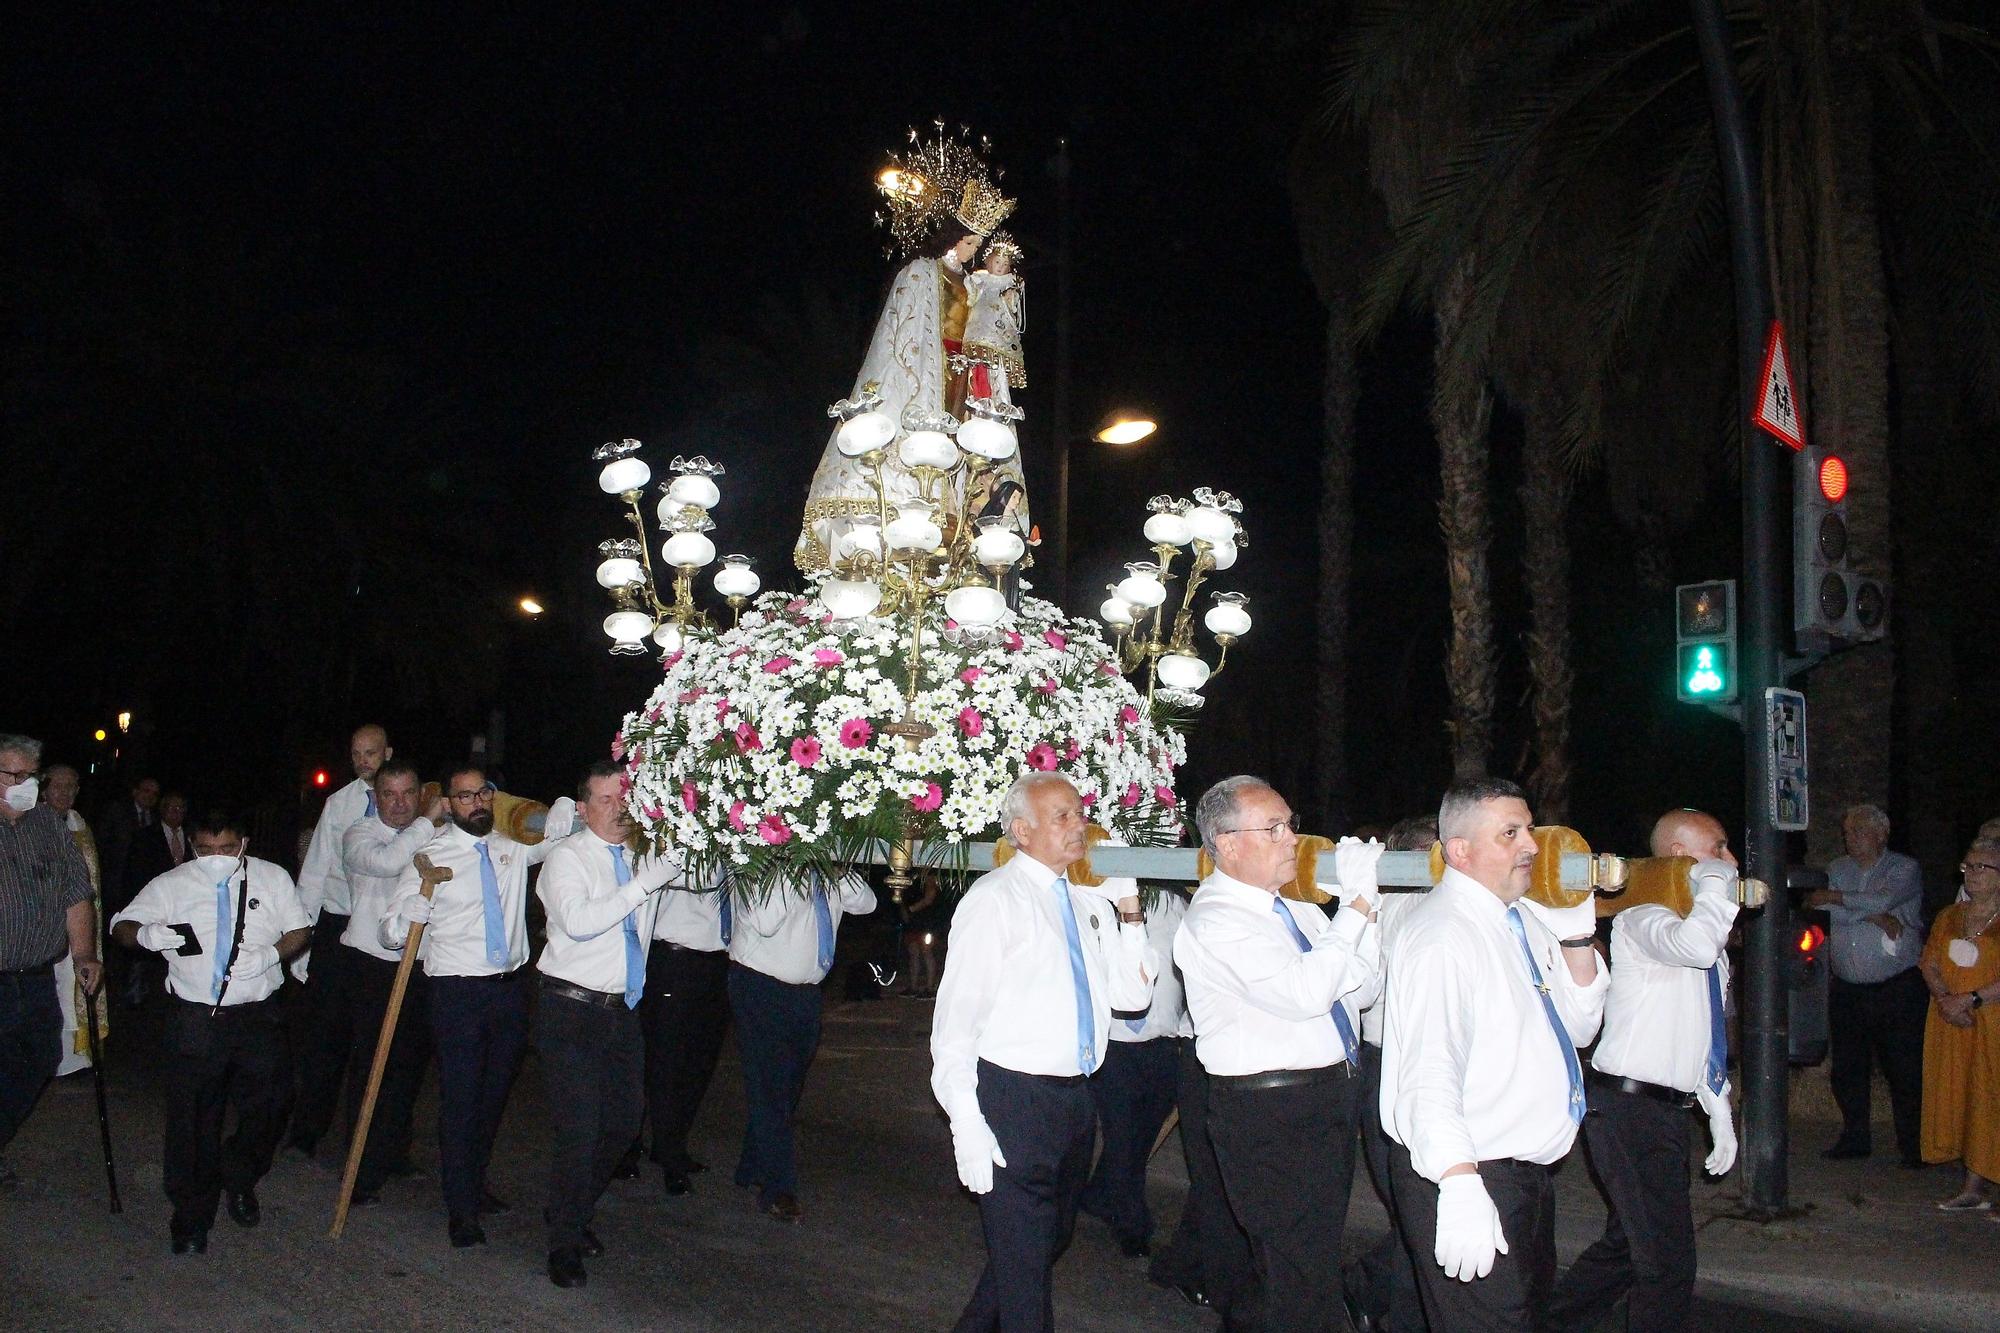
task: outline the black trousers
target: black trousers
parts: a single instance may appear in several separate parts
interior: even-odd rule
[[[1390,1168],[1398,1221],[1415,1265],[1425,1315],[1431,1328],[1456,1333],[1530,1333],[1537,1328],[1553,1287],[1555,1265],[1553,1176],[1550,1167],[1508,1159],[1478,1162],[1479,1173],[1500,1217],[1509,1252],[1498,1255],[1488,1276],[1468,1282],[1449,1277],[1435,1260],[1438,1185],[1418,1174],[1405,1147],[1392,1143]]]
[[[1620,1296],[1629,1294],[1626,1327],[1633,1333],[1679,1333],[1690,1326],[1696,1267],[1696,1250],[1689,1190],[1689,1115],[1686,1109],[1600,1085],[1592,1087],[1583,1133],[1589,1160],[1609,1207],[1605,1232],[1578,1257],[1559,1281],[1546,1318],[1550,1328],[1584,1328],[1610,1310]]]
[[[439,1131],[443,1195],[449,1212],[454,1218],[475,1219],[486,1188],[486,1173],[506,1100],[526,1045],[528,1020],[528,973],[526,968],[495,976],[434,976],[429,979],[432,1032],[439,1063]]]
[[[30,1114],[43,1089],[61,1063],[62,1019],[51,966],[44,966],[0,974],[0,1151],[6,1148]]]
[[[1139,1243],[1151,1239],[1153,1223],[1144,1192],[1149,1149],[1175,1103],[1178,1056],[1171,1039],[1159,1038],[1142,1042],[1109,1041],[1105,1061],[1088,1083],[1095,1104],[1102,1146],[1095,1169],[1077,1200],[1081,1210],[1106,1222],[1121,1241]]]
[[[428,979],[420,967],[411,971],[355,1187],[359,1193],[377,1193],[391,1173],[408,1168],[415,1107],[432,1052]],[[343,945],[347,958],[353,1066],[346,1079],[351,1123],[357,1118],[398,965]]]
[[[551,1146],[547,1212],[548,1249],[580,1248],[598,1202],[639,1129],[643,1108],[642,1070],[644,1042],[637,1011],[589,1003],[543,988],[536,1007],[533,1036],[546,1086],[545,1099]]]
[[[1878,1063],[1888,1084],[1898,1148],[1904,1160],[1920,1161],[1920,1141],[1923,1039],[1929,995],[1918,970],[1912,967],[1880,983],[1860,984],[1829,978],[1830,1082],[1843,1119],[1841,1143],[1866,1148],[1871,1146],[1871,1069]]]
[[[1214,1309],[1228,1318],[1233,1311],[1251,1314],[1254,1301],[1255,1280],[1249,1240],[1229,1208],[1209,1129],[1209,1078],[1199,1060],[1194,1039],[1174,1039],[1178,1050],[1178,1081],[1179,1131],[1190,1187],[1172,1240],[1154,1259],[1149,1274],[1154,1281],[1169,1285],[1196,1287],[1208,1296]]]
[[[780,1194],[796,1195],[798,1186],[793,1120],[819,1039],[822,1001],[820,986],[788,984],[734,962],[728,967],[727,992],[738,1035],[738,1050],[746,1088],[747,1118],[741,1153],[734,1177],[737,1186],[758,1186],[760,1203],[768,1203]]]
[[[1308,1083],[1265,1089],[1243,1088],[1211,1077],[1209,1126],[1230,1207],[1249,1238],[1262,1306],[1255,1325],[1275,1333],[1349,1329],[1341,1295],[1339,1256],[1353,1174],[1358,1075],[1343,1063]]]
[[[1095,1107],[1085,1079],[1045,1078],[1009,1070],[982,1060],[977,1067],[979,1105],[1008,1165],[995,1167],[993,1189],[977,1199],[988,1258],[972,1295],[955,1326],[955,1333],[1050,1333],[1054,1329],[1052,1269],[1073,1238],[1077,1196],[1088,1172],[1095,1125]]]
[[[1370,1179],[1391,1223],[1388,1232],[1362,1255],[1359,1262],[1364,1288],[1361,1304],[1386,1333],[1428,1333],[1411,1256],[1397,1225],[1389,1165],[1392,1142],[1383,1128],[1379,1108],[1382,1049],[1365,1041],[1361,1043],[1360,1078],[1357,1119],[1359,1137]]]
[[[288,1053],[280,1006],[275,999],[225,1007],[212,1015],[210,1006],[170,996],[164,1031],[168,1053],[163,1164],[165,1191],[173,1206],[172,1226],[176,1233],[206,1232],[213,1223],[221,1191],[250,1189],[268,1172],[283,1126]],[[226,1140],[223,1135],[225,1113],[232,1103],[236,1111],[236,1129]]]
[[[650,1158],[676,1172],[689,1169],[688,1136],[712,1078],[730,1018],[727,952],[679,948],[654,940],[648,954],[645,996],[639,1011],[644,1035],[646,1108],[651,1130]]]
[[[363,955],[338,941],[351,919],[347,916],[323,911],[313,930],[307,982],[295,1016],[298,1092],[291,1111],[290,1138],[302,1146],[318,1143],[332,1125],[354,1047],[350,959]]]

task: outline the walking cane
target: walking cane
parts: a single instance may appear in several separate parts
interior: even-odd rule
[[[407,985],[425,929],[425,923],[411,924],[383,1018],[365,1092],[352,1137],[329,1237],[337,1239],[342,1235],[376,1103],[384,1075]],[[454,878],[452,869],[435,867],[427,855],[419,853],[413,862],[420,875],[420,893],[428,901],[433,895],[436,885]]]
[[[1176,1107],[1163,1124],[1147,1154],[1148,1163],[1155,1156],[1166,1140],[1180,1123],[1180,1110]]]
[[[87,1044],[91,1062],[101,1143],[109,1193],[110,1213],[123,1213],[116,1176],[96,1012],[97,994],[87,988],[84,992],[87,1029]]]

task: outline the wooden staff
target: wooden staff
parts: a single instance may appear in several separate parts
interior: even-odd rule
[[[115,1168],[97,1018],[97,992],[86,989],[84,993],[87,1029],[87,1045],[91,1063],[103,1158],[107,1179],[110,1213],[121,1214],[122,1209]]]
[[[329,1237],[337,1239],[342,1235],[374,1111],[410,975],[416,960],[426,923],[412,923],[383,1017],[366,1089],[353,1134]],[[452,869],[435,867],[427,855],[420,852],[413,861],[420,876],[420,892],[425,899],[431,899],[437,885],[453,878]]]
[[[1172,1111],[1167,1119],[1163,1124],[1147,1154],[1148,1163],[1155,1156],[1169,1136],[1180,1123],[1180,1113],[1177,1106]]]

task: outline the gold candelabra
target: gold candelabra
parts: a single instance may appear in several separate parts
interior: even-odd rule
[[[1126,578],[1111,586],[1100,612],[1112,631],[1120,668],[1129,675],[1144,670],[1149,704],[1163,685],[1178,701],[1200,703],[1199,690],[1225,668],[1228,648],[1251,627],[1244,593],[1218,592],[1202,620],[1219,650],[1212,668],[1201,654],[1194,638],[1194,613],[1197,593],[1211,574],[1232,568],[1246,539],[1239,518],[1241,503],[1227,493],[1197,488],[1193,502],[1160,495],[1148,502],[1149,516],[1144,531],[1156,560],[1128,562]],[[1185,546],[1191,558],[1178,604],[1169,617],[1175,563]]]
[[[714,478],[724,474],[724,467],[701,456],[675,457],[669,466],[675,477],[661,486],[662,496],[655,513],[658,529],[668,534],[660,549],[661,562],[672,570],[669,597],[662,597],[640,503],[651,475],[649,466],[636,455],[642,444],[634,439],[607,442],[592,454],[600,464],[599,489],[624,501],[634,536],[600,542],[596,580],[611,595],[615,608],[602,624],[616,655],[644,654],[648,638],[665,655],[679,650],[690,635],[712,633],[711,622],[694,600],[694,579],[700,570],[717,561],[716,547],[708,534],[715,526],[709,514],[721,496]],[[748,556],[724,555],[712,581],[737,619],[758,589],[759,581]]]

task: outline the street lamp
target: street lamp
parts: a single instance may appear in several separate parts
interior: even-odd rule
[[[1068,592],[1067,577],[1069,560],[1070,460],[1073,443],[1090,442],[1122,446],[1138,443],[1152,436],[1158,429],[1157,422],[1144,412],[1116,410],[1107,414],[1090,434],[1075,441],[1061,435],[1057,438],[1055,515],[1051,556],[1057,602],[1065,601]]]
[[[1141,413],[1115,412],[1107,416],[1093,433],[1092,437],[1096,442],[1114,445],[1126,445],[1140,442],[1155,433],[1158,425],[1155,421]]]
[[[545,607],[534,596],[522,596],[517,604],[520,611],[531,618],[539,616],[544,613]]]

